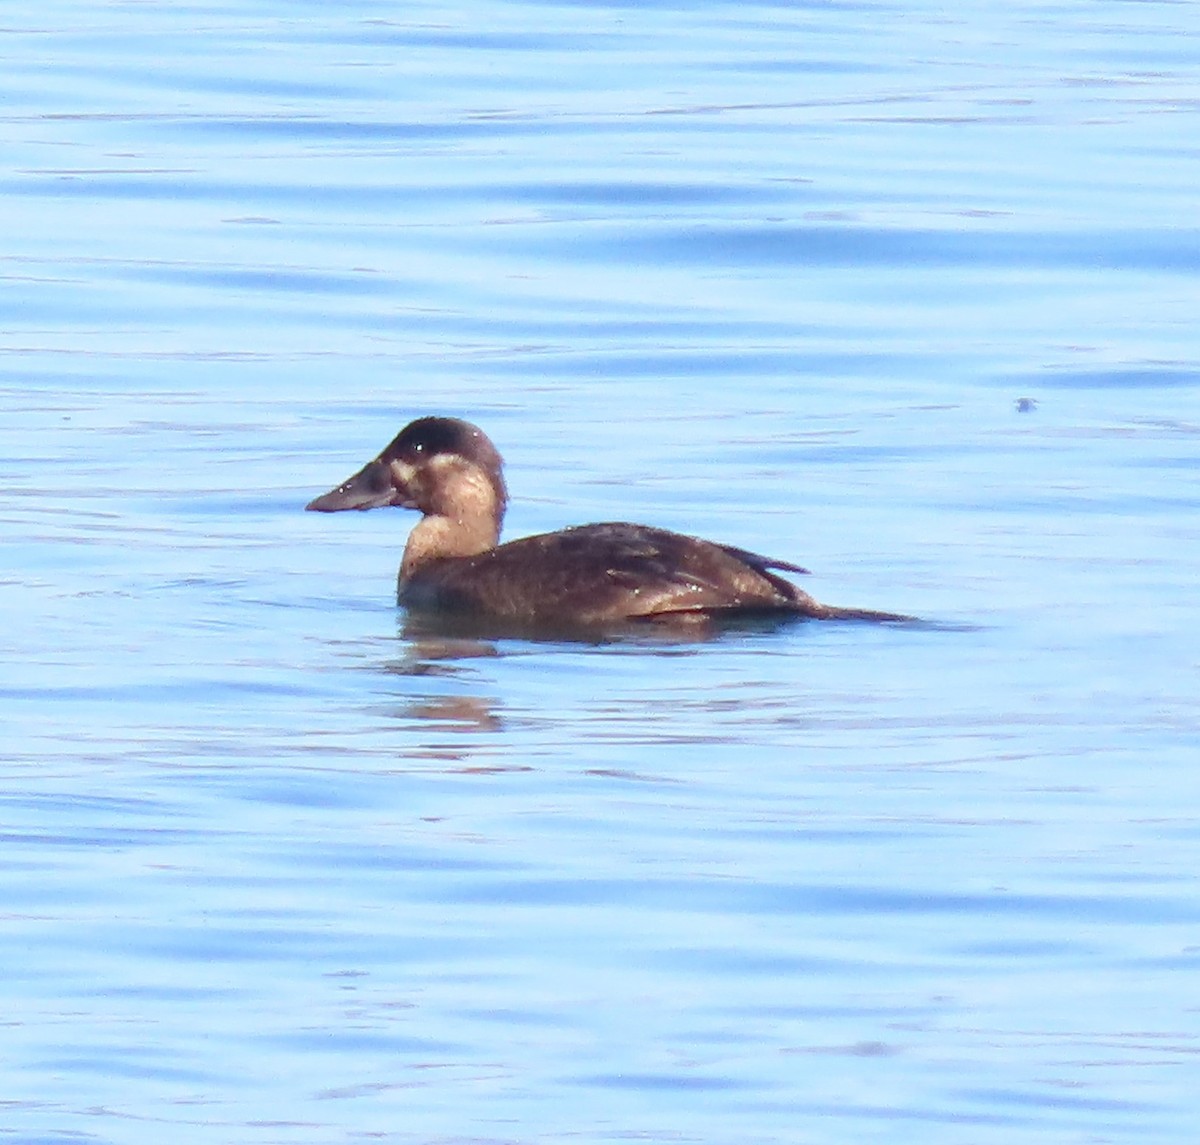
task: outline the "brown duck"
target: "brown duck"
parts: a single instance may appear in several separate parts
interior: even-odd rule
[[[398,575],[398,601],[411,612],[521,629],[607,629],[649,625],[691,628],[747,619],[797,617],[895,622],[912,620],[899,614],[823,605],[774,570],[805,574],[805,568],[731,546],[648,526],[625,523],[589,524],[498,544],[507,500],[502,458],[486,435],[473,424],[453,418],[425,417],[408,424],[377,458],[336,488],[310,502],[306,509],[323,512],[393,506],[419,510],[423,516],[410,533]]]

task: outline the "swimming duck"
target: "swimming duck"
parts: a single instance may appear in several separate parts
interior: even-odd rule
[[[419,510],[423,515],[409,534],[398,575],[398,602],[412,612],[522,627],[605,628],[639,625],[695,626],[759,617],[908,621],[908,616],[821,604],[773,569],[804,575],[803,567],[727,545],[648,526],[618,522],[583,525],[499,544],[508,497],[501,456],[483,431],[463,419],[426,416],[407,425],[380,455],[343,483],[308,503],[307,510],[325,512],[393,506]]]

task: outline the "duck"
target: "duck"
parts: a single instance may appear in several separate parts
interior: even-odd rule
[[[698,628],[742,621],[793,619],[850,620],[896,623],[914,620],[902,614],[822,604],[781,574],[808,574],[802,566],[737,547],[652,526],[622,522],[586,524],[499,543],[508,499],[502,456],[478,426],[454,417],[426,416],[410,422],[379,455],[338,486],[308,502],[306,510],[325,513],[396,506],[421,512],[405,546],[397,580],[397,600],[412,615],[434,616],[526,631],[538,629]]]

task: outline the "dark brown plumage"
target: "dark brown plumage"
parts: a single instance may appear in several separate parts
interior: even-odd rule
[[[606,628],[647,624],[691,627],[753,617],[798,617],[895,621],[912,619],[889,613],[824,606],[772,569],[805,574],[802,567],[729,546],[648,526],[623,523],[591,524],[498,544],[507,498],[500,455],[481,429],[458,419],[430,417],[409,424],[376,459],[335,489],[313,500],[306,508],[326,512],[396,505],[422,512],[406,546],[398,580],[398,600],[411,611],[531,628]]]

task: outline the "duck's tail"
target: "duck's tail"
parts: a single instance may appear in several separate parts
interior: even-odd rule
[[[817,604],[810,615],[817,619],[828,620],[844,620],[877,623],[920,623],[919,618],[909,615],[869,609],[865,609]]]

